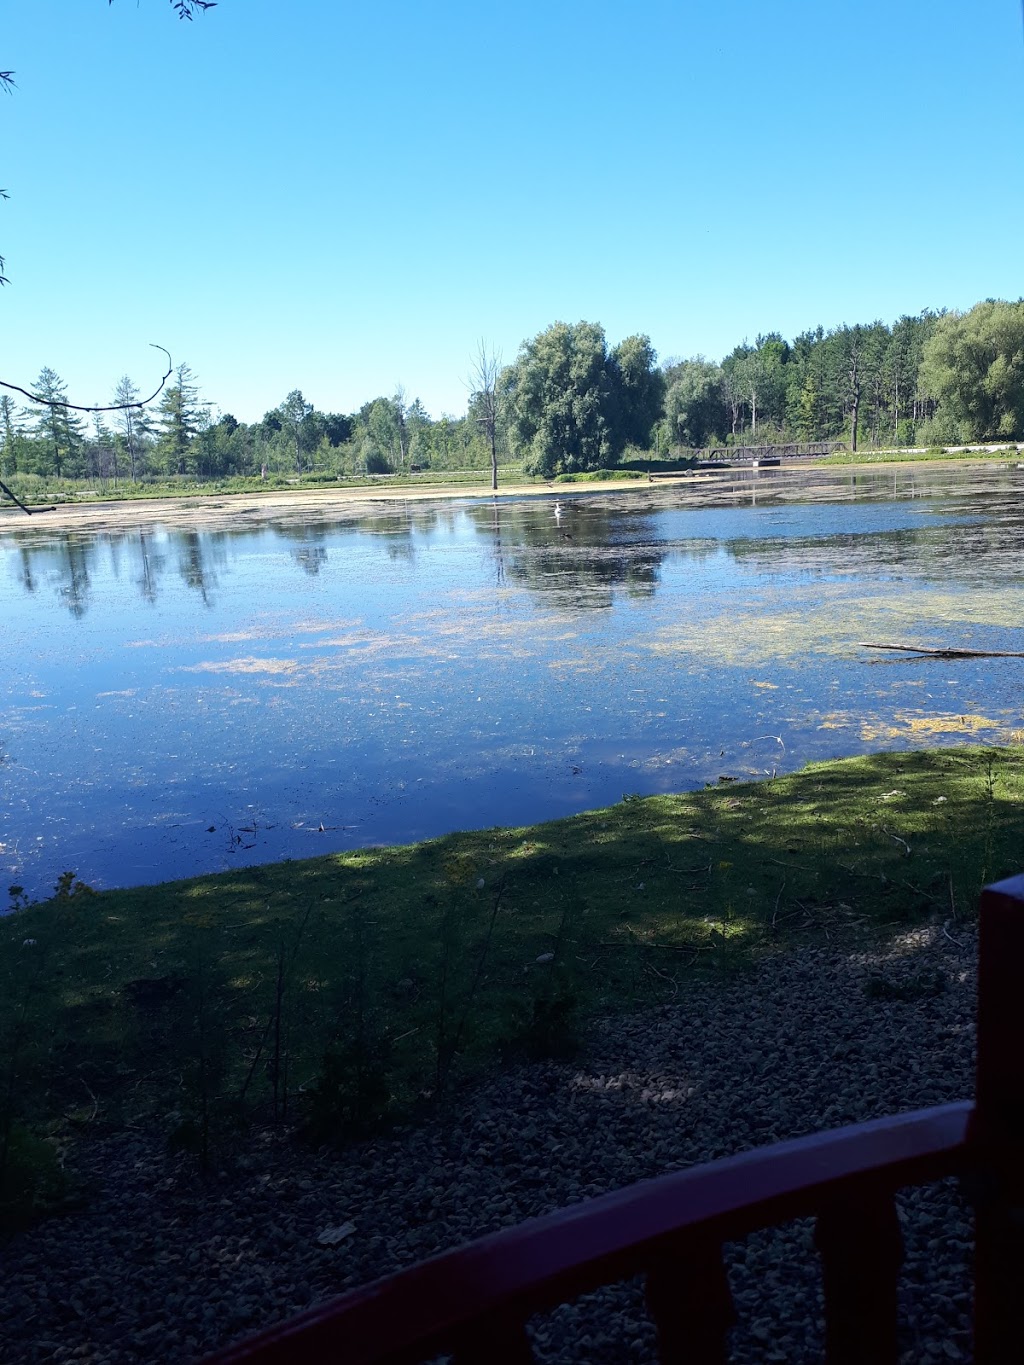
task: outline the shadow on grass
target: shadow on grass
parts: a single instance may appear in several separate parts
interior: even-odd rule
[[[981,884],[1019,870],[1024,750],[944,749],[919,753],[886,753],[816,765],[772,782],[724,784],[698,793],[626,799],[615,806],[536,826],[457,834],[415,846],[364,850],[146,888],[61,898],[15,912],[0,923],[0,1133],[120,1124],[158,1114],[169,1130],[192,1132],[203,1153],[242,1115],[300,1123],[315,1094],[323,1112],[340,1114],[338,1137],[443,1098],[496,1059],[570,1051],[588,1014],[677,999],[694,979],[742,971],[761,953],[808,941],[862,944],[917,920],[972,915]],[[324,1094],[331,1075],[345,1094]]]

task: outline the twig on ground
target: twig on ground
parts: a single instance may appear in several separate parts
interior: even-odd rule
[[[910,844],[900,837],[894,834],[883,826],[879,826],[880,831],[894,841],[902,846],[906,851],[905,856],[909,857],[911,853]]]
[[[93,1103],[93,1110],[86,1122],[91,1122],[95,1119],[98,1112],[98,1099],[87,1083],[84,1078],[80,1076],[80,1080],[87,1092]]]
[[[672,995],[674,999],[678,994],[678,984],[677,980],[666,973],[653,966],[653,964],[647,963],[645,966],[645,970],[656,977],[669,983],[672,987]]]
[[[776,929],[779,909],[782,895],[788,880],[784,877],[776,899],[771,922],[772,931]]]

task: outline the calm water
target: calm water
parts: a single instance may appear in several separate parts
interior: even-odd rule
[[[550,499],[364,504],[345,513],[269,516],[224,510],[187,527],[148,523],[114,533],[62,533],[6,516],[0,522],[0,875],[40,893],[68,868],[95,886],[124,885],[361,845],[412,840],[459,828],[524,823],[614,802],[622,797],[792,770],[810,759],[919,744],[1007,741],[1024,727],[1024,660],[911,660],[860,649],[863,640],[1024,650],[1024,471],[944,467],[937,471],[741,475],[687,488],[635,488],[613,495],[563,491],[559,518]]]

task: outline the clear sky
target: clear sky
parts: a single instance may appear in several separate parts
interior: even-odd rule
[[[433,414],[464,412],[472,353],[481,337],[509,362],[523,341],[556,320],[602,322],[610,342],[646,331],[662,358],[702,353],[716,359],[762,331],[796,332],[1024,294],[1024,42],[1020,0],[521,0],[513,6],[463,0],[225,0],[192,23],[179,22],[165,0],[5,0],[0,28],[0,69],[14,69],[18,89],[0,102],[0,247],[10,282],[0,294],[0,377],[29,385],[45,363],[66,379],[77,402],[106,401],[121,373],[156,387],[159,342],[195,370],[207,401],[252,421],[298,386],[321,409],[347,412],[401,384]]]

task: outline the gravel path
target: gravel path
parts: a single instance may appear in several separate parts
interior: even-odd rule
[[[141,1133],[79,1143],[74,1164],[100,1186],[87,1210],[45,1223],[0,1249],[0,1359],[6,1364],[70,1362],[186,1361],[255,1327],[471,1237],[677,1167],[822,1128],[969,1096],[972,1086],[976,933],[960,925],[953,944],[938,926],[914,930],[874,953],[807,948],[764,961],[753,975],[693,990],[669,1008],[595,1024],[582,1058],[571,1064],[538,1064],[502,1074],[472,1093],[454,1118],[363,1144],[340,1155],[318,1156],[262,1132],[224,1175],[204,1186],[167,1159],[159,1136]],[[907,1251],[902,1287],[906,1362],[968,1360],[970,1226],[953,1181],[904,1194],[901,1205]],[[793,1224],[731,1248],[731,1277],[741,1320],[734,1337],[735,1361],[807,1363],[821,1359],[820,1291],[809,1225]],[[655,1358],[638,1284],[613,1287],[536,1321],[537,1356],[545,1362],[646,1362]],[[334,1245],[320,1245],[320,1232],[349,1223],[355,1228]]]

